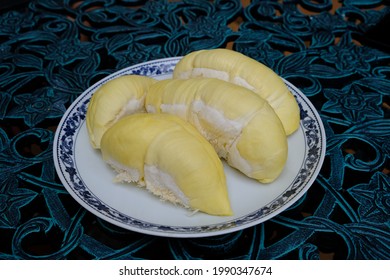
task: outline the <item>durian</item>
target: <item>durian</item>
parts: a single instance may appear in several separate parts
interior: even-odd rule
[[[156,80],[149,77],[137,75],[124,75],[110,80],[97,89],[93,94],[87,109],[86,119],[86,123],[90,142],[93,148],[99,149],[101,139],[106,130],[122,117],[129,114],[145,111],[144,102],[145,96],[148,89]]]
[[[300,117],[298,105],[294,97],[285,84],[282,78],[276,74],[273,70],[261,63],[236,51],[225,49],[213,49],[211,50],[203,50],[195,51],[184,56],[176,65],[173,74],[173,78],[180,79],[187,79],[195,77],[203,77],[216,78],[230,82],[247,88],[253,91],[263,98],[267,100],[282,122],[286,135],[292,134],[299,126]]]
[[[166,113],[176,115],[195,126],[198,130],[212,145],[220,157],[225,159],[229,165],[239,170],[247,176],[264,183],[272,182],[279,176],[283,169],[287,159],[287,138],[282,123],[268,102],[255,94],[250,90],[240,86],[214,78],[193,78],[188,80],[172,79],[158,81],[150,87],[145,100],[145,106],[148,113]]]
[[[208,141],[191,125],[175,115],[159,114],[136,113],[125,117],[118,121],[106,131],[101,140],[101,149],[103,160],[113,167],[117,173],[116,180],[123,182],[133,182],[144,187],[152,193],[162,199],[188,208],[195,211],[200,211],[213,215],[232,215],[232,210],[230,205],[222,162]]]

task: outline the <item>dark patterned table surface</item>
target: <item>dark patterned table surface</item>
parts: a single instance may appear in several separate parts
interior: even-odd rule
[[[169,1],[111,0],[101,1],[51,0],[5,1],[0,13],[0,259],[390,259],[390,253],[390,125],[389,114],[390,74],[389,26],[387,1],[341,0],[243,1],[233,0]],[[324,125],[327,139],[326,155],[321,171],[309,191],[290,208],[264,223],[228,234],[199,238],[178,238],[160,237],[128,231],[101,220],[79,205],[67,192],[56,174],[52,153],[54,134],[62,116],[75,99],[97,81],[123,68],[150,60],[184,55],[196,49],[230,48],[264,63],[303,92],[317,109]]]

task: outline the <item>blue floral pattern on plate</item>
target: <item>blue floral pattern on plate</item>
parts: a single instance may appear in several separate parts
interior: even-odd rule
[[[233,232],[265,221],[286,209],[304,195],[315,179],[321,167],[325,154],[326,141],[325,134],[321,120],[314,107],[303,94],[289,82],[284,81],[298,101],[301,111],[301,128],[304,134],[305,147],[303,160],[300,164],[300,171],[286,188],[283,193],[274,198],[271,202],[255,211],[241,217],[220,223],[198,226],[175,226],[153,223],[146,220],[141,220],[133,217],[129,214],[123,213],[106,204],[104,198],[96,196],[84,182],[78,170],[75,154],[75,146],[80,128],[84,122],[88,103],[94,91],[100,86],[111,79],[127,74],[134,74],[155,77],[163,75],[171,75],[176,64],[180,60],[180,56],[171,58],[161,59],[135,65],[116,72],[98,82],[83,93],[68,109],[61,121],[55,136],[53,152],[55,165],[61,180],[71,195],[89,210],[104,219],[115,224],[131,230],[162,236],[189,237],[210,236]]]

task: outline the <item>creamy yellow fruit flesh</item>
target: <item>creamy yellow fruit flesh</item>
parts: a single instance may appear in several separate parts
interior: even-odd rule
[[[87,109],[86,120],[87,129],[92,147],[97,149],[100,148],[100,142],[105,131],[123,116],[138,112],[144,112],[144,100],[148,89],[156,80],[149,77],[136,75],[126,75],[110,80],[104,84],[93,94]]]
[[[294,97],[285,84],[281,77],[276,74],[273,70],[259,62],[240,53],[229,49],[214,49],[212,50],[203,50],[192,52],[182,58],[175,67],[173,74],[173,78],[182,79],[187,79],[197,77],[204,77],[215,78],[230,82],[244,87],[253,91],[263,98],[267,100],[282,122],[286,135],[289,135],[298,129],[300,120],[299,107]]]
[[[232,215],[232,210],[230,205],[222,162],[209,142],[189,123],[174,115],[164,114],[158,114],[137,113],[122,118],[109,128],[103,136],[101,142],[101,150],[103,159],[117,171],[116,181],[132,182],[136,183],[162,199],[194,210],[198,210],[213,215]]]
[[[251,91],[243,87],[214,78],[194,78],[186,80],[174,79],[159,81],[151,86],[145,100],[145,106],[148,113],[166,113],[176,115],[195,126],[200,133],[210,142],[220,157],[226,159],[229,165],[239,170],[249,177],[264,183],[272,182],[280,175],[286,163],[288,150],[287,139],[282,123],[268,102]]]

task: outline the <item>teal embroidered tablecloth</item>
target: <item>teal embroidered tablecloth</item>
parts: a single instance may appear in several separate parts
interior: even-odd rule
[[[0,259],[390,259],[390,119],[390,50],[387,32],[389,8],[387,1],[342,0],[240,1],[236,0],[160,1],[122,0],[116,1],[31,0],[7,2],[0,11]],[[53,161],[53,147],[54,135],[61,118],[72,103],[86,90],[98,81],[121,69],[151,60],[182,56],[197,49],[230,48],[262,62],[299,89],[311,102],[321,117],[326,135],[326,152],[323,165],[315,181],[306,194],[287,210],[263,223],[226,234],[199,238],[160,237],[127,230],[100,219],[79,205],[66,190],[57,176]]]

